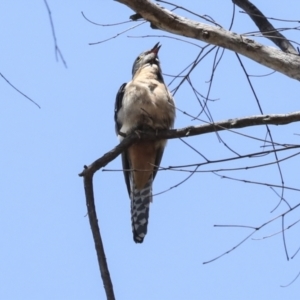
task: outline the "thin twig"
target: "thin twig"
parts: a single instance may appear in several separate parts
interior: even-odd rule
[[[118,22],[119,23],[103,24],[97,23],[87,18],[83,12],[81,12],[81,13],[85,20],[94,25],[104,27],[114,26],[121,25],[133,22],[132,20],[128,21]]]
[[[125,31],[122,31],[111,37],[97,42],[89,43],[89,45],[95,45],[103,43],[118,37],[119,36],[137,27],[142,25],[148,21],[144,21],[140,23],[124,30]]]
[[[200,15],[196,13],[194,12],[196,11],[192,11],[182,6],[180,6],[176,4],[162,0],[157,0],[157,2],[159,2],[174,6],[177,8],[175,9],[180,9],[189,13],[200,18],[217,26],[220,28],[222,28],[222,26],[214,21],[212,17],[205,15]]]
[[[257,95],[251,81],[247,71],[239,55],[239,54],[236,53],[236,55],[244,73],[245,74],[249,85],[253,95],[256,101],[258,107],[261,114],[263,114],[263,111]],[[279,161],[276,151],[274,153],[277,163],[277,167],[281,181],[283,187],[282,190],[281,199],[283,198],[284,194],[284,182],[283,175]],[[273,137],[270,129],[267,123],[266,125],[267,135],[269,136],[272,143],[271,144],[271,145],[275,151],[275,145],[273,141]]]
[[[14,89],[23,96],[29,100],[39,108],[41,108],[36,102],[23,93],[12,84],[10,82],[1,72],[0,75],[13,89]]]
[[[291,187],[285,186],[280,185],[266,182],[259,182],[250,180],[235,178],[223,175],[215,174],[218,176],[222,178],[223,179],[227,179],[240,182],[252,184],[261,185],[265,186],[278,188],[288,190],[299,192],[300,192],[300,189]]]
[[[281,287],[286,287],[290,286],[293,282],[295,282],[300,275],[300,271],[298,274],[289,284],[285,285],[281,285]]]
[[[207,264],[212,262],[222,257],[227,254],[228,254],[237,248],[249,239],[256,231],[255,229],[252,233],[247,236],[240,242],[233,247],[229,250],[214,258],[208,261],[203,262],[203,264]]]
[[[259,241],[273,237],[281,233],[282,233],[283,230],[278,231],[280,232],[276,232],[272,234],[267,236],[263,236],[262,238],[254,238],[251,240]],[[300,220],[298,220],[296,221],[285,228],[284,227],[284,231],[286,231],[293,227],[294,226],[298,223],[300,222]],[[292,260],[292,255],[291,258]]]
[[[282,231],[283,243],[286,256],[287,260],[289,260],[289,257],[287,249],[285,236],[284,223],[284,219],[285,215],[282,215]]]
[[[214,261],[231,252],[237,248],[250,238],[254,233],[260,230],[267,225],[282,217],[291,212],[300,206],[300,203],[290,209],[285,212],[262,224],[258,227],[242,225],[214,225],[214,227],[235,227],[242,228],[253,229],[253,232],[246,236],[243,240],[233,247],[220,255],[208,261],[203,262],[203,264],[206,264]]]
[[[60,57],[65,67],[66,69],[67,67],[67,65],[65,60],[58,46],[57,41],[56,35],[55,33],[54,24],[52,18],[52,14],[49,5],[48,6],[47,0],[44,0],[45,5],[47,9],[50,21],[52,31],[53,39],[54,39],[55,53],[56,60],[58,61],[58,56]]]

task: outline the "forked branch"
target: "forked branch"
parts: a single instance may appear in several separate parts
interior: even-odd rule
[[[129,7],[156,27],[167,32],[199,40],[211,44],[219,46],[238,53],[247,57],[255,61],[260,64],[270,68],[294,79],[300,80],[300,57],[294,54],[286,53],[274,48],[265,46],[241,35],[218,27],[198,22],[179,16],[168,10],[163,8],[149,0],[116,0],[119,2]]]

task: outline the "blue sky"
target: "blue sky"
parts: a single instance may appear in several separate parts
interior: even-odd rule
[[[78,177],[84,165],[90,163],[118,144],[114,131],[113,113],[115,96],[121,84],[130,80],[132,63],[139,53],[150,48],[159,41],[162,45],[160,56],[163,72],[176,75],[197,56],[199,48],[161,36],[171,35],[158,30],[154,31],[146,24],[102,44],[92,46],[88,44],[111,37],[135,24],[131,23],[116,27],[101,27],[90,24],[82,17],[81,12],[94,22],[108,24],[127,20],[132,11],[115,1],[49,1],[59,45],[68,67],[55,60],[53,37],[46,8],[43,1],[15,2],[4,0],[0,2],[1,26],[1,72],[10,82],[40,105],[39,109],[11,88],[4,80],[0,80],[2,114],[0,119],[1,143],[0,233],[1,237],[0,282],[0,299],[14,300],[35,299],[105,299],[86,210],[82,178]],[[299,255],[287,262],[281,234],[265,240],[249,240],[231,253],[209,264],[202,264],[237,245],[251,231],[241,228],[215,228],[214,224],[258,226],[287,210],[287,206],[283,204],[272,213],[280,198],[268,187],[221,179],[210,172],[200,172],[193,175],[187,182],[156,197],[151,207],[148,233],[142,246],[135,244],[132,239],[129,201],[122,173],[98,171],[94,180],[97,212],[115,293],[117,299],[147,300],[160,299],[299,299],[299,280],[286,289],[279,286],[290,283],[300,270]],[[215,121],[260,114],[257,105],[234,53],[226,51],[216,72],[210,97],[209,107]],[[268,77],[253,78],[253,83],[265,114],[288,113],[299,109],[299,82],[276,73]],[[226,28],[231,24],[232,1],[213,1],[199,2],[188,0],[183,5],[203,15],[209,15]],[[164,167],[204,162],[203,158],[177,139],[168,142],[162,162]],[[211,161],[234,156],[218,139],[214,133],[185,139]],[[277,166],[273,165],[266,168],[218,173],[224,175],[251,180],[281,184]],[[263,142],[250,139],[231,132],[221,132],[221,138],[241,155],[262,151]],[[267,16],[297,20],[299,7],[294,1],[274,6],[271,1],[255,2]],[[213,59],[213,54],[200,64],[192,76],[193,83],[202,94],[207,94]],[[279,143],[299,144],[299,126],[295,123],[287,126],[270,126],[274,140]],[[200,106],[186,83],[175,96],[177,108],[194,115],[200,112]],[[187,172],[163,171],[157,175],[154,185],[154,193],[169,189],[188,176]],[[299,188],[299,156],[281,163],[285,186]],[[200,171],[245,166],[274,161],[274,155],[203,167]],[[251,20],[237,9],[233,32],[244,33],[257,30]],[[287,249],[292,256],[300,246],[296,226],[286,232]],[[281,230],[281,219],[256,232],[255,239],[267,236]],[[266,75],[270,70],[242,57],[249,74]],[[175,128],[202,124],[178,111]],[[265,127],[239,129],[237,132],[265,139]],[[299,192],[285,190],[284,197],[292,205],[299,203]],[[298,220],[296,210],[285,217],[286,226]],[[119,171],[122,162],[117,158],[105,168]],[[288,31],[287,36],[293,40],[299,40],[298,31]],[[281,159],[298,151],[278,153]],[[273,23],[279,27],[297,26],[284,23]],[[271,42],[259,37],[260,42],[273,46]],[[206,116],[200,115],[201,120],[207,121]]]

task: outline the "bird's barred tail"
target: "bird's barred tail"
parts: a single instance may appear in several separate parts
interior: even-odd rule
[[[150,202],[152,202],[152,184],[153,180],[151,177],[145,186],[142,190],[136,189],[131,179],[131,183],[132,190],[131,193],[131,214],[132,224],[133,238],[136,243],[142,243],[147,232],[148,221],[149,215],[149,210]]]

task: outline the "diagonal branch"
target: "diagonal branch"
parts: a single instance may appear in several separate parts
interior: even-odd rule
[[[23,96],[29,100],[33,103],[39,108],[41,108],[39,104],[38,104],[22,92],[13,85],[0,71],[0,76],[14,89]]]
[[[255,61],[260,64],[270,68],[295,79],[300,80],[300,75],[299,71],[300,67],[300,57],[294,54],[286,53],[274,48],[265,46],[250,39],[246,38],[241,35],[231,32],[222,28],[201,23],[179,16],[170,11],[163,8],[149,0],[115,0],[129,7],[159,29],[175,34],[199,40],[211,44],[219,46],[238,53],[247,57]]]
[[[277,31],[264,15],[256,6],[249,1],[247,0],[232,0],[232,2],[244,10],[254,22],[265,37],[269,39],[279,47],[282,51],[295,54],[298,54],[297,50],[292,45],[281,33]]]

